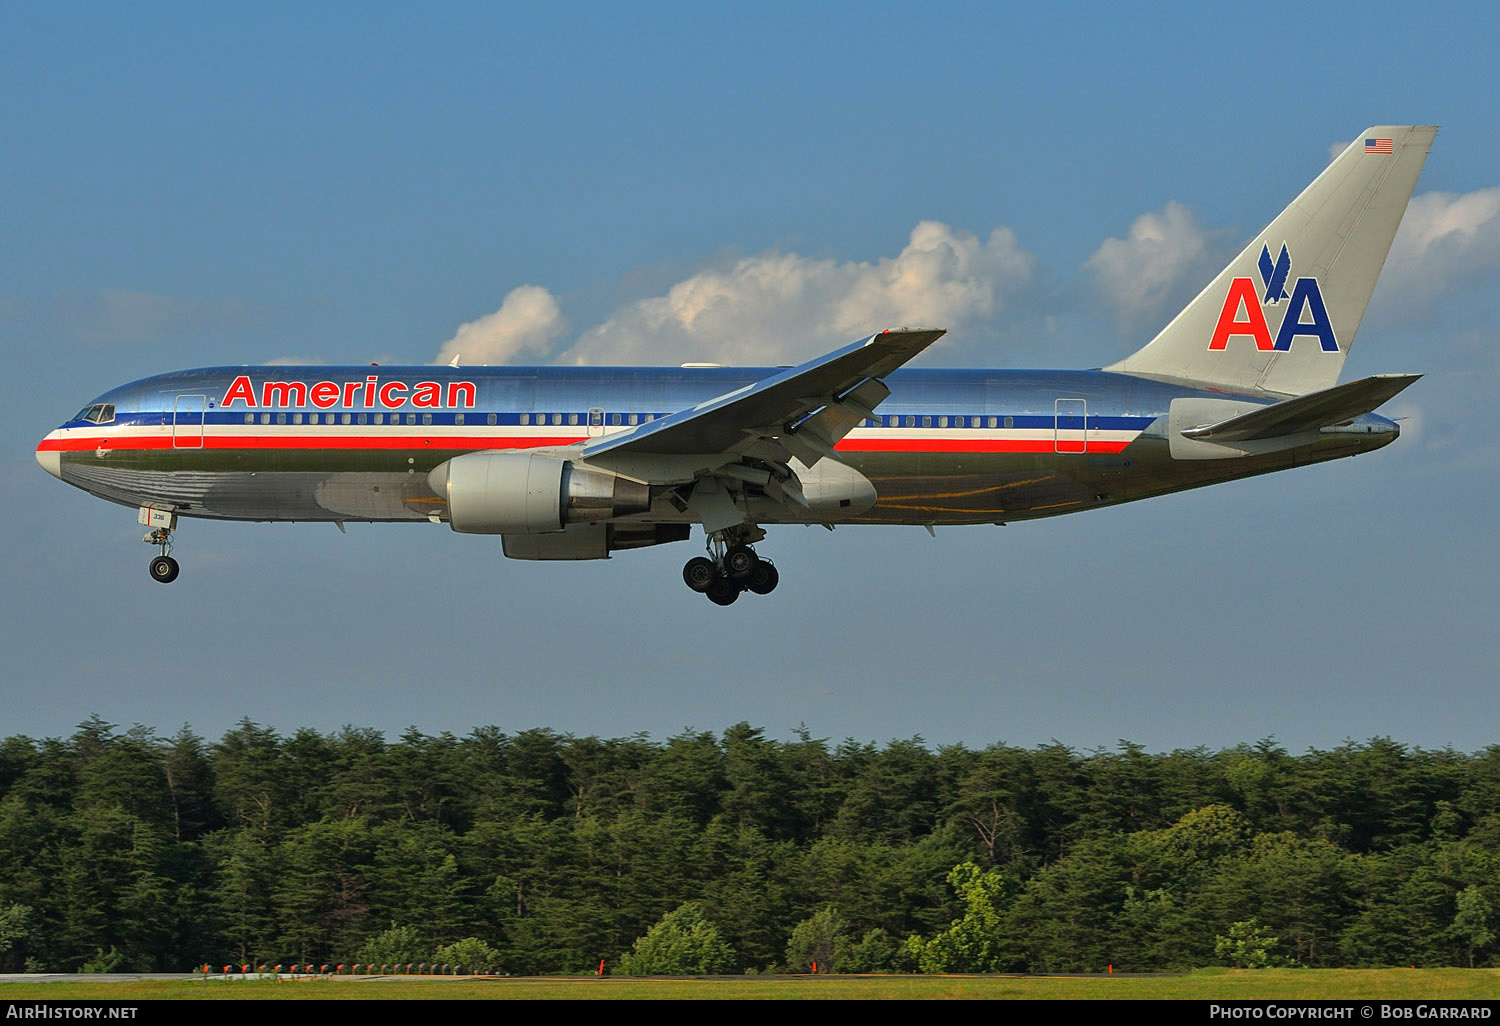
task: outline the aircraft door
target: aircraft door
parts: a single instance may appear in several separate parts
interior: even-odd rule
[[[204,443],[204,424],[207,405],[207,396],[200,394],[184,394],[177,396],[174,402],[172,425],[172,440],[173,448],[202,448]]]
[[[1055,451],[1059,453],[1085,453],[1087,448],[1086,424],[1087,418],[1086,399],[1060,399],[1055,399]]]
[[[597,437],[604,435],[605,425],[605,410],[596,407],[588,409],[588,436]]]

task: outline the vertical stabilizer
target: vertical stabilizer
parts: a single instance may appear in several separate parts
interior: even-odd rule
[[[1230,387],[1297,395],[1335,385],[1436,132],[1434,126],[1375,126],[1362,133],[1181,312],[1144,348],[1104,370]]]

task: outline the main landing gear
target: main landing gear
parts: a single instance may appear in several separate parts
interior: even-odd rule
[[[760,595],[770,594],[779,582],[779,574],[773,564],[757,556],[749,544],[739,541],[728,543],[720,534],[709,538],[709,555],[691,558],[683,568],[684,581],[691,590],[704,594],[715,604],[725,606],[733,604],[745,590]]]

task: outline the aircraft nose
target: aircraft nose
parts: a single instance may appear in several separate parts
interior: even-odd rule
[[[40,466],[55,478],[62,479],[60,466],[61,462],[61,455],[58,450],[45,448],[40,445],[36,451],[36,459]]]

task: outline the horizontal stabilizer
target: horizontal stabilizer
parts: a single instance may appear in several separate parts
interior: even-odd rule
[[[1330,388],[1305,394],[1212,424],[1183,430],[1185,437],[1206,441],[1227,442],[1263,439],[1311,431],[1348,420],[1374,410],[1420,378],[1421,374],[1384,374],[1365,378]]]

